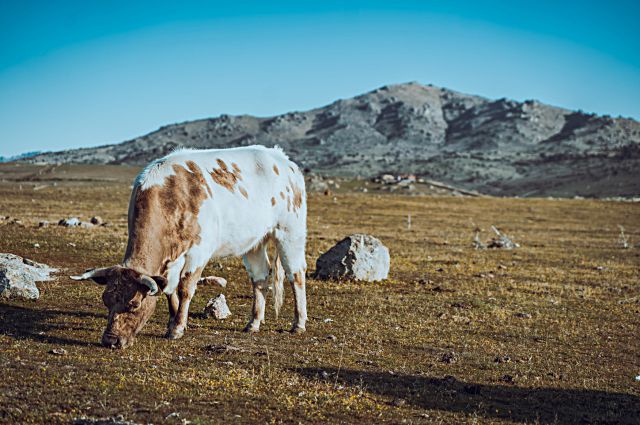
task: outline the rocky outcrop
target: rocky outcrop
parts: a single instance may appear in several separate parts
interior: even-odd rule
[[[331,279],[351,279],[371,282],[386,279],[389,273],[390,261],[389,250],[375,237],[364,234],[354,234],[345,238],[317,259],[314,278],[326,280]]]
[[[40,294],[35,282],[42,281],[51,280],[50,274],[58,270],[50,267],[13,254],[2,253],[0,256],[0,298],[11,299],[19,298],[26,299],[35,300],[39,298]]]

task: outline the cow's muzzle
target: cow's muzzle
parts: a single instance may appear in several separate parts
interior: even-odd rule
[[[108,348],[117,349],[126,348],[129,344],[127,339],[118,336],[113,334],[108,333],[104,333],[102,337],[102,342],[101,340],[103,346]]]

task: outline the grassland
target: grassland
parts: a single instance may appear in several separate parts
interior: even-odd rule
[[[121,260],[126,242],[126,214],[132,168],[63,168],[44,177],[41,169],[0,167],[0,214],[21,219],[22,224],[0,224],[0,251],[18,254],[63,269],[56,281],[40,283],[40,301],[0,301],[0,423],[71,423],[76,417],[122,417],[140,423],[481,423],[639,423],[640,413],[640,322],[640,248],[622,249],[617,242],[620,224],[634,245],[640,242],[640,204],[589,200],[563,200],[436,197],[346,192],[329,196],[310,194],[307,260],[312,273],[317,257],[345,235],[363,231],[377,236],[391,249],[391,278],[383,283],[325,282],[308,279],[309,321],[306,334],[297,337],[286,333],[292,313],[290,293],[280,320],[269,309],[262,333],[250,336],[241,332],[251,308],[249,283],[239,259],[212,261],[206,273],[226,277],[230,283],[224,291],[233,314],[226,322],[203,318],[201,312],[207,300],[221,292],[221,287],[200,286],[192,305],[189,330],[181,341],[163,340],[167,316],[165,299],[132,348],[123,351],[103,349],[98,343],[107,318],[99,285],[71,281],[67,276],[90,267],[111,265]],[[471,243],[475,228],[483,229],[481,238],[488,239],[493,224],[522,244],[517,250],[475,250]],[[111,225],[90,229],[37,226],[39,221],[79,215],[85,219],[98,214]],[[67,355],[51,354],[57,348],[65,348]]]

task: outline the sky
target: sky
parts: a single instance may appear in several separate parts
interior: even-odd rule
[[[326,105],[340,98],[348,98],[388,84],[415,81],[491,98],[534,99],[557,106],[610,115],[640,118],[640,2],[636,1],[435,1],[237,1],[55,1],[3,0],[0,4],[0,155],[7,156],[34,150],[57,150],[122,142],[172,123],[227,114],[267,116]]]

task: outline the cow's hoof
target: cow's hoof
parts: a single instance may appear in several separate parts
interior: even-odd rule
[[[291,329],[290,333],[295,335],[298,334],[302,334],[306,332],[306,329],[303,327],[295,326]]]
[[[255,327],[250,324],[248,324],[243,330],[243,332],[248,333],[255,333],[259,332],[259,327]]]
[[[165,338],[172,340],[176,340],[182,338],[184,335],[184,330],[173,329],[166,332]]]

